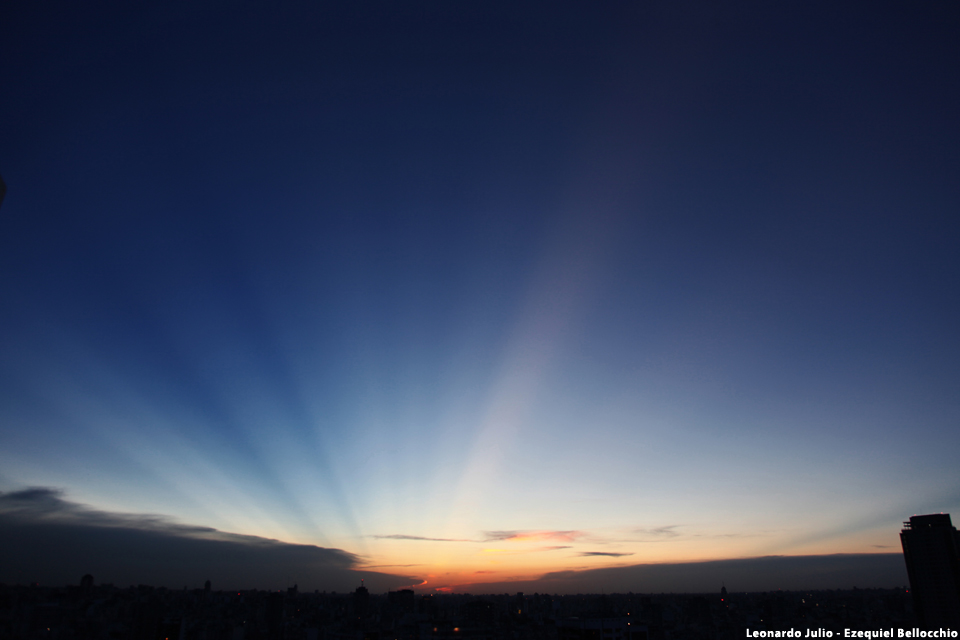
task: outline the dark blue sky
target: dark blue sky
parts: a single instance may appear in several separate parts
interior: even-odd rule
[[[902,4],[622,2],[521,8],[493,3],[149,4],[35,2],[8,9],[0,23],[0,170],[9,188],[0,213],[0,490],[53,487],[96,509],[157,513],[226,531],[336,547],[381,566],[405,556],[448,585],[489,569],[496,580],[609,564],[610,556],[582,556],[599,545],[634,562],[721,559],[773,553],[863,552],[895,546],[898,522],[913,513],[960,508],[960,241],[960,11],[953,2]],[[510,561],[486,569],[483,531],[540,532],[509,541],[550,540],[553,532],[579,532],[549,556],[508,548]],[[396,536],[473,541],[457,545],[382,537]]]

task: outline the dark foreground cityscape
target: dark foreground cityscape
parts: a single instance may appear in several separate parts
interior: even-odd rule
[[[208,579],[203,589],[181,590],[141,585],[122,588],[109,584],[96,584],[92,575],[83,575],[78,586],[52,587],[37,585],[0,585],[0,638],[172,640],[274,640],[470,638],[481,639],[593,639],[632,640],[763,637],[954,637],[960,636],[960,536],[946,513],[910,517],[900,535],[911,584],[909,588],[790,591],[733,594],[723,586],[711,594],[659,594],[621,593],[596,595],[502,594],[419,594],[409,588],[374,596],[361,584],[353,593],[300,592],[295,585],[283,591],[215,591]]]
[[[128,588],[88,584],[63,588],[0,586],[0,634],[10,638],[75,638],[165,640],[275,640],[467,638],[482,639],[546,639],[587,638],[627,640],[744,637],[745,631],[803,629],[833,631],[833,637],[843,637],[843,629],[906,629],[918,626],[910,597],[904,588],[793,592],[688,594],[626,594],[553,596],[545,594],[510,594],[477,596],[465,594],[416,595],[411,589],[371,596],[362,586],[353,593],[300,593],[295,586],[284,592],[249,591],[173,590],[142,585]]]

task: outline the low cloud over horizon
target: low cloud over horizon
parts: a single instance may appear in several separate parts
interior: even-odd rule
[[[339,549],[288,543],[254,536],[229,533],[206,527],[181,524],[163,516],[106,512],[64,499],[58,490],[40,487],[0,494],[0,583],[76,584],[84,573],[91,573],[97,582],[119,585],[144,584],[174,588],[197,587],[209,578],[215,589],[280,589],[297,584],[302,590],[354,590],[362,578],[373,591],[393,590],[420,580],[411,577],[357,570],[363,561],[358,555]]]
[[[459,585],[455,591],[475,593],[495,593],[519,591],[549,593],[701,593],[718,592],[723,585],[731,592],[868,588],[892,588],[909,584],[902,553],[878,553],[873,554],[840,554],[809,556],[777,556],[685,563],[643,564],[604,568],[550,572],[535,580]]]

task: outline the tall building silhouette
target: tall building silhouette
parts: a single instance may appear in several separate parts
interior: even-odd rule
[[[355,591],[353,596],[355,616],[359,619],[365,617],[368,611],[370,598],[368,589],[364,586],[362,578],[361,580],[361,584]]]
[[[952,524],[949,514],[931,514],[911,517],[904,525],[900,535],[916,613],[920,625],[927,629],[949,628],[960,629],[960,535]]]
[[[266,602],[265,613],[265,620],[267,625],[268,635],[268,640],[283,640],[284,604],[284,598],[282,593],[275,592],[269,594]]]

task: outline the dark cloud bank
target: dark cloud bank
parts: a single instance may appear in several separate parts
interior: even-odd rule
[[[361,559],[343,550],[287,543],[251,536],[224,533],[211,528],[180,525],[164,517],[118,514],[93,510],[63,499],[57,491],[43,488],[0,494],[0,582],[11,584],[35,582],[53,586],[77,583],[83,574],[92,573],[97,581],[123,586],[142,583],[173,588],[198,587],[208,578],[217,589],[277,589],[298,584],[300,588],[344,591],[356,589],[362,577],[373,592],[390,590],[419,581],[415,578],[355,570]]]
[[[363,579],[372,592],[382,592],[421,582],[412,577],[356,570],[362,559],[343,550],[293,544],[251,536],[226,533],[211,528],[183,525],[161,516],[119,514],[94,510],[63,499],[58,491],[42,488],[0,494],[0,582],[10,584],[36,582],[52,586],[76,584],[84,573],[92,573],[98,581],[123,586],[142,583],[173,588],[196,587],[209,578],[217,589],[276,589],[298,584],[302,590],[350,591]],[[456,590],[476,593],[531,592],[566,593],[633,592],[703,592],[719,590],[722,584],[732,591],[753,591],[902,586],[908,581],[901,553],[818,555],[814,556],[781,556],[680,564],[655,564],[548,573],[538,580],[462,585]]]
[[[719,591],[722,585],[730,591],[752,591],[867,588],[874,587],[890,588],[909,584],[902,553],[884,553],[880,554],[843,554],[812,556],[773,556],[756,558],[673,564],[651,564],[577,571],[550,572],[537,580],[467,585],[461,585],[457,590],[475,593],[493,592],[600,593],[628,592],[649,593],[690,593]]]

